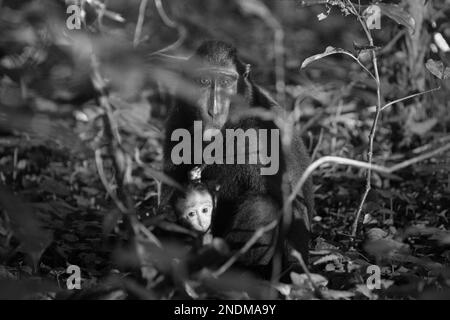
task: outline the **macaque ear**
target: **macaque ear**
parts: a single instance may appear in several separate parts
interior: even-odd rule
[[[249,75],[251,70],[251,66],[250,64],[246,64],[245,66],[245,70],[243,74],[243,76],[246,80],[247,79]]]
[[[251,69],[251,64],[247,64],[241,61],[240,59],[236,58],[235,62],[237,71],[243,78],[245,80],[247,80],[249,76]]]

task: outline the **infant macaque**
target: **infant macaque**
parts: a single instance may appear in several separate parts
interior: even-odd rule
[[[212,236],[210,232],[211,221],[214,208],[214,197],[206,185],[201,182],[201,167],[196,167],[190,171],[190,182],[185,188],[185,192],[181,192],[177,191],[172,198],[172,203],[178,219],[183,225],[202,234],[203,238],[203,244],[209,244],[212,240]]]

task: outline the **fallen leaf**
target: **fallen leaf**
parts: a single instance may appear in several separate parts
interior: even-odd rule
[[[301,288],[306,288],[313,289],[313,288],[309,279],[307,275],[305,274],[299,274],[291,271],[290,276],[291,280],[294,285]],[[314,284],[318,287],[323,287],[327,285],[328,284],[328,280],[326,278],[319,274],[310,274],[311,279]]]

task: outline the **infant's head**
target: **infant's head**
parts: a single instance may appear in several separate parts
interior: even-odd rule
[[[212,194],[206,185],[201,182],[201,167],[194,167],[189,173],[189,179],[190,181],[183,192],[179,191],[175,192],[172,202],[177,217],[182,224],[194,230],[205,233],[210,229],[214,205],[214,199]]]
[[[207,187],[200,183],[194,183],[187,186],[186,191],[175,197],[174,202],[174,206],[178,219],[186,226],[200,232],[207,232],[210,228],[213,209],[213,198]]]

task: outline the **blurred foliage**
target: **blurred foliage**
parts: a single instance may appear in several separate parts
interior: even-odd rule
[[[308,147],[315,156],[335,155],[364,161],[376,102],[376,83],[353,61],[344,55],[332,55],[300,70],[303,60],[332,46],[350,51],[368,68],[372,68],[368,51],[357,49],[368,43],[357,20],[335,6],[315,5],[304,7],[296,0],[270,1],[243,1],[195,0],[148,1],[139,38],[136,29],[141,1],[107,0],[82,0],[83,10],[82,30],[70,30],[66,24],[68,6],[79,1],[22,0],[0,0],[0,298],[89,299],[231,298],[236,299],[265,298],[270,290],[268,283],[234,269],[216,278],[208,267],[223,259],[224,245],[219,243],[192,253],[189,232],[166,220],[154,216],[159,197],[158,171],[161,167],[163,125],[169,106],[165,99],[173,88],[177,60],[159,61],[150,54],[174,44],[166,54],[185,57],[203,40],[213,38],[231,42],[236,45],[243,60],[251,64],[255,81],[275,93],[275,62],[273,24],[281,26],[284,33],[285,108],[298,111]],[[315,173],[317,215],[313,225],[314,241],[311,253],[312,280],[325,299],[449,298],[450,275],[449,218],[450,198],[449,153],[432,158],[392,175],[373,174],[373,188],[365,205],[363,227],[355,240],[349,236],[356,208],[364,187],[364,170],[330,165]],[[374,164],[390,165],[429,151],[450,141],[450,82],[434,77],[450,67],[450,54],[444,45],[450,43],[450,1],[399,1],[386,1],[380,30],[373,30],[379,65],[383,104],[422,91],[440,86],[441,90],[395,104],[383,112],[375,140]],[[105,190],[94,155],[95,151],[102,150],[103,173],[114,192],[119,187],[114,178],[118,173],[113,158],[105,151],[111,142],[105,132],[105,113],[92,71],[92,53],[99,59],[99,71],[107,81],[108,101],[113,106],[112,115],[120,133],[122,151],[131,161],[129,192],[140,219],[163,243],[132,241],[123,228],[123,215]],[[284,299],[308,299],[316,297],[310,279],[303,274],[291,273],[289,282],[276,285],[278,297]],[[82,292],[66,291],[66,266],[76,264],[82,269]],[[366,268],[373,263],[381,267],[381,290],[368,290]],[[415,31],[411,33],[410,18],[415,22]],[[320,13],[327,17],[319,22]]]

